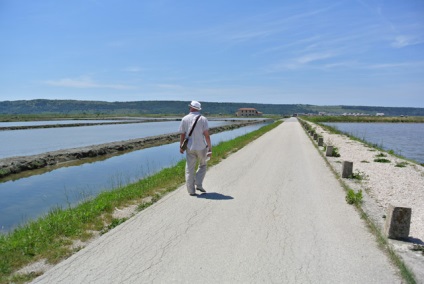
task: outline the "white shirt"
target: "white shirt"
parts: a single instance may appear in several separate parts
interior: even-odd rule
[[[204,135],[204,131],[209,130],[208,124],[208,120],[203,116],[201,116],[198,121],[189,139],[188,146],[187,148],[192,151],[193,150],[203,150],[207,145]],[[186,138],[188,138],[189,133],[193,124],[194,124],[196,117],[200,115],[200,112],[191,112],[184,117],[181,121],[179,128],[179,133],[185,133]]]

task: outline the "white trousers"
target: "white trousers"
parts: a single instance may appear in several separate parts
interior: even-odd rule
[[[203,188],[202,184],[206,173],[207,165],[206,159],[207,151],[207,147],[202,150],[195,150],[191,151],[187,149],[186,152],[186,184],[188,193],[192,194],[195,193],[195,186]],[[195,173],[195,168],[198,161],[198,168]]]

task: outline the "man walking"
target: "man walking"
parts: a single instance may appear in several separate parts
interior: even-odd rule
[[[193,101],[189,104],[190,110],[188,115],[184,116],[180,124],[179,130],[180,136],[180,153],[184,153],[184,151],[181,147],[185,138],[188,138],[188,143],[186,151],[186,172],[185,176],[187,189],[188,193],[192,196],[196,195],[195,191],[196,189],[202,192],[206,192],[202,185],[206,172],[207,157],[210,157],[212,153],[212,147],[209,133],[208,120],[200,114],[201,104],[197,101]],[[197,161],[199,165],[196,173],[195,170]]]

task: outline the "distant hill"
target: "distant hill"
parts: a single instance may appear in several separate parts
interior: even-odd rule
[[[144,101],[122,102],[89,101],[67,100],[52,100],[38,99],[35,100],[4,101],[0,102],[0,114],[16,115],[29,114],[61,114],[66,115],[87,114],[110,115],[134,115],[157,114],[172,114],[179,115],[188,112],[188,101]],[[320,112],[324,112],[333,114],[354,113],[363,113],[373,115],[377,113],[383,113],[387,116],[398,116],[402,115],[415,116],[424,116],[424,108],[394,107],[352,106],[324,106],[293,104],[266,104],[244,103],[228,103],[202,102],[203,111],[201,112],[216,115],[234,115],[239,108],[246,107],[255,108],[265,114],[276,115],[291,115],[294,113],[311,113],[316,114]]]

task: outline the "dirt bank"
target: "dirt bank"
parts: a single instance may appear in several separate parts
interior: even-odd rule
[[[122,124],[126,124],[141,123],[150,122],[169,121],[169,119],[159,119],[155,120],[145,120],[123,121],[108,122],[86,123],[81,123],[59,124],[55,124],[37,125],[15,126],[0,127],[0,131],[15,130],[37,129],[52,128],[73,127],[92,126],[105,125]]]
[[[66,149],[48,152],[36,155],[13,157],[2,159],[0,159],[0,178],[30,170],[38,169],[63,163],[86,158],[91,158],[99,156],[117,154],[115,153],[126,151],[137,150],[171,143],[179,141],[179,133],[172,133],[163,135],[137,139],[107,143],[78,148]],[[263,121],[253,121],[248,122],[233,124],[219,127],[211,128],[211,134],[217,133],[238,128],[245,126],[263,122]]]

